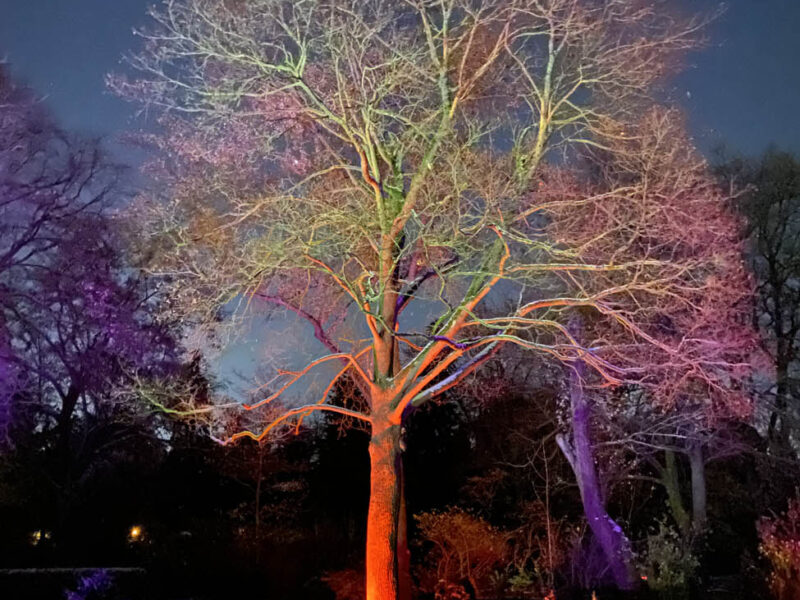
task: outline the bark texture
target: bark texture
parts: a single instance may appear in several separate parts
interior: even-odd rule
[[[661,479],[667,493],[668,502],[674,519],[682,534],[686,535],[690,531],[691,520],[689,515],[684,507],[683,499],[681,494],[679,477],[676,458],[674,451],[670,450],[665,450],[665,466],[663,469]]]
[[[400,590],[399,579],[398,548],[401,505],[401,490],[400,481],[401,475],[400,426],[388,423],[388,419],[374,419],[372,429],[372,434],[369,447],[370,459],[370,495],[367,525],[366,558],[366,600],[397,600]]]
[[[691,473],[692,499],[692,512],[693,526],[696,532],[702,531],[705,527],[707,519],[707,496],[706,487],[705,464],[702,445],[696,444],[691,447],[689,451],[689,458]]]

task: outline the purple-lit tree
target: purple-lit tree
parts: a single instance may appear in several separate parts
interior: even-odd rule
[[[112,387],[124,385],[128,377],[135,374],[141,377],[161,372],[172,359],[172,349],[168,330],[152,317],[153,291],[135,277],[130,278],[121,266],[119,251],[111,245],[114,228],[100,217],[74,219],[58,244],[57,251],[45,262],[40,262],[16,290],[14,305],[8,309],[10,330],[20,368],[40,399],[55,410],[60,443],[67,449],[72,418],[80,402],[83,411],[98,411],[103,400],[109,396]]]
[[[571,281],[589,294],[607,295],[607,290],[625,290],[611,300],[605,312],[572,315],[568,326],[575,340],[592,339],[592,346],[603,344],[606,358],[613,364],[640,372],[641,378],[622,392],[622,406],[643,400],[665,416],[682,420],[686,453],[693,459],[696,478],[703,472],[702,440],[716,420],[750,417],[751,409],[746,384],[758,342],[749,320],[753,288],[743,264],[739,222],[725,210],[725,201],[706,164],[690,144],[676,112],[653,109],[631,130],[623,128],[604,144],[613,152],[601,151],[593,160],[599,189],[580,204],[570,200],[580,192],[582,184],[571,178],[555,178],[544,187],[543,194],[552,196],[550,208],[545,201],[543,211],[550,216],[549,235],[590,263],[614,265],[637,264],[637,273],[619,278],[615,268],[600,274],[569,274]],[[598,403],[602,413],[614,413],[606,381],[599,380],[578,360],[569,373],[567,390],[569,433],[558,441],[575,472],[589,525],[607,556],[617,585],[628,588],[635,584],[631,546],[620,525],[610,518],[605,507],[604,488],[598,476],[592,430]],[[641,326],[638,335],[650,343],[641,345],[629,331],[614,328],[604,317],[622,315]],[[696,518],[704,520],[704,477],[695,484]],[[639,277],[648,266],[660,265],[658,278],[646,282]],[[644,443],[645,431],[633,433]]]
[[[170,369],[175,359],[169,326],[154,317],[158,298],[145,279],[127,265],[121,244],[122,232],[111,216],[112,202],[122,194],[118,182],[119,169],[105,159],[97,143],[80,141],[55,128],[29,91],[17,88],[7,77],[0,77],[0,361],[3,414],[7,433],[16,416],[24,417],[28,431],[18,433],[30,436],[36,433],[40,450],[53,456],[57,465],[53,477],[60,499],[68,505],[72,486],[101,455],[100,450],[122,443],[137,411],[131,402],[120,402],[131,376],[144,377]]]
[[[91,146],[78,146],[54,126],[30,91],[16,86],[2,69],[0,73],[0,310],[0,364],[4,374],[2,393],[7,415],[10,410],[10,399],[24,384],[24,360],[18,355],[21,351],[13,330],[18,331],[19,319],[14,315],[22,301],[32,297],[31,276],[59,254],[59,246],[69,228],[71,222],[85,214],[98,214],[115,173],[101,166],[97,150]]]

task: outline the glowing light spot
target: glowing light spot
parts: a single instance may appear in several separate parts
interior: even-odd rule
[[[142,540],[143,535],[143,531],[141,526],[137,525],[133,525],[130,529],[128,535],[128,540],[131,542],[138,542]]]
[[[51,539],[51,534],[49,531],[39,529],[31,532],[29,539],[31,545],[36,546],[45,541]]]

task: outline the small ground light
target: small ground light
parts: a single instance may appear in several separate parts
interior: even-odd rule
[[[129,530],[128,534],[128,538],[129,542],[138,542],[142,540],[143,536],[143,531],[141,526],[137,525],[133,525]]]
[[[51,533],[46,530],[34,530],[30,535],[30,541],[31,545],[36,546],[45,541],[51,539]]]

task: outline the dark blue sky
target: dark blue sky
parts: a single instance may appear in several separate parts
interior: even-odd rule
[[[132,32],[133,26],[147,23],[146,8],[153,0],[0,0],[0,54],[11,64],[12,72],[47,98],[48,103],[63,127],[93,134],[110,134],[128,126],[134,108],[109,95],[105,90],[104,74],[118,68],[122,53],[134,47],[137,41]]]
[[[674,96],[686,106],[697,142],[703,150],[725,141],[732,149],[748,153],[758,153],[769,143],[800,152],[800,5],[799,0],[729,0],[727,13],[711,28],[711,47],[690,58],[688,70],[676,80]],[[104,92],[103,74],[118,68],[120,55],[137,44],[131,28],[146,22],[145,8],[153,0],[0,0],[0,54],[11,63],[14,73],[43,95],[64,127],[94,134],[110,135],[132,126],[133,108]],[[699,11],[711,10],[719,4],[717,0],[672,0],[680,6]]]

